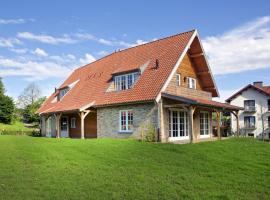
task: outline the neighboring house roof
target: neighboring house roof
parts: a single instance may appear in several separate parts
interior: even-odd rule
[[[198,98],[187,97],[183,96],[175,95],[167,93],[161,93],[162,97],[178,101],[192,105],[194,105],[214,108],[226,110],[233,111],[237,110],[241,110],[244,108],[236,106],[228,104],[229,103],[223,103],[211,100],[202,99]]]
[[[198,40],[197,30],[194,30],[182,33],[123,50],[113,53],[98,60],[75,70],[59,88],[64,88],[73,83],[78,81],[68,93],[59,101],[55,100],[60,90],[56,90],[44,103],[38,111],[40,114],[64,111],[78,110],[89,105],[97,107],[115,104],[151,101],[156,100],[167,81],[171,75],[184,54],[186,54],[194,38]],[[138,70],[144,68],[142,75],[140,77],[131,89],[119,91],[107,91],[111,83],[113,74],[120,74],[123,72],[129,72]],[[206,72],[207,88],[210,84],[213,96],[218,96],[218,92],[215,85],[210,69]],[[209,68],[208,65],[204,68]],[[156,67],[158,61],[158,67]]]
[[[237,92],[227,99],[226,98],[226,102],[231,102],[233,99],[242,94],[242,92],[243,92],[249,89],[253,89],[257,91],[266,95],[269,95],[270,97],[270,86],[258,86],[251,84],[248,85],[241,89]]]

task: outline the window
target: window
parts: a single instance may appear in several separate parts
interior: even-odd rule
[[[268,99],[268,111],[270,111],[270,99]]]
[[[71,119],[71,128],[76,128],[76,119],[77,118],[73,117]]]
[[[188,87],[191,89],[196,89],[196,79],[189,77],[187,77],[188,83]]]
[[[255,116],[245,116],[244,119],[244,124],[245,128],[255,128]]]
[[[201,136],[205,135],[209,135],[209,113],[207,112],[201,112],[200,115],[200,134]]]
[[[176,82],[177,86],[180,86],[181,84],[181,75],[180,74],[176,74]]]
[[[131,88],[138,78],[139,76],[139,72],[134,73],[128,74],[116,76],[114,78],[115,90],[117,91],[129,89]]]
[[[119,122],[120,120],[119,127],[119,131],[122,132],[131,132],[133,128],[133,114],[132,110],[121,110],[119,116],[120,114],[119,119],[120,117]]]
[[[268,116],[268,128],[270,128],[270,116]]]
[[[58,100],[61,100],[69,90],[68,86],[67,88],[63,89],[61,89],[58,96]]]
[[[255,111],[255,100],[244,100],[244,110],[247,111]]]
[[[180,110],[169,110],[169,137],[171,138],[188,139],[188,134],[189,136],[188,129],[188,116],[187,112]]]

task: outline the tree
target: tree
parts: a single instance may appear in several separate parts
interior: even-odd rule
[[[6,96],[4,95],[0,95],[0,122],[4,123],[9,124],[12,122],[12,119],[15,107],[14,103],[11,97]]]
[[[34,123],[39,121],[39,114],[38,116],[37,111],[45,100],[47,98],[43,97],[35,101],[31,104],[27,105],[23,110],[23,116],[25,120],[29,123]]]
[[[2,79],[0,76],[0,96],[3,96],[5,92],[4,83],[3,85]]]
[[[41,97],[41,91],[37,84],[33,83],[30,83],[24,90],[20,96],[18,98],[18,103],[19,107],[25,108],[29,105],[31,105]]]

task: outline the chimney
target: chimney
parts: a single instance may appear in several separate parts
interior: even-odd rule
[[[253,84],[254,86],[263,87],[263,82],[261,81],[255,81],[257,82],[253,82]]]

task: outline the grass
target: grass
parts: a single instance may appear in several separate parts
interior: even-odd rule
[[[270,193],[270,144],[252,139],[230,139],[221,141],[182,145],[147,143],[130,140],[90,139],[86,140],[37,138],[25,136],[0,136],[0,199],[269,199]]]
[[[23,134],[22,135],[30,133],[29,134],[34,130],[32,127],[26,127],[24,123],[17,121],[16,121],[11,124],[6,124],[0,123],[0,136],[1,134],[4,135],[8,134],[11,135],[19,135]]]

